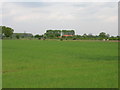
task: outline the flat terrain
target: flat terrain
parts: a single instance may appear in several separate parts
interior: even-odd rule
[[[3,40],[3,88],[117,88],[118,86],[118,43],[116,42],[112,42],[92,41],[59,41],[51,40],[53,41],[48,40],[42,41],[44,40]]]

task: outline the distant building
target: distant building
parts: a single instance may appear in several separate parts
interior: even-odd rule
[[[22,38],[29,38],[34,36],[30,33],[13,33],[12,37],[15,38],[17,37]]]
[[[2,34],[0,34],[0,39],[2,39]]]

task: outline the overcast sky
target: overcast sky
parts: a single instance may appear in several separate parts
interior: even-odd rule
[[[76,31],[76,34],[80,34],[81,35],[85,33],[89,34],[90,33],[94,34],[98,34],[103,31],[111,35],[118,35],[118,3],[116,2],[16,2],[12,3],[4,2],[6,3],[2,3],[2,24],[6,26],[12,27],[15,31],[16,32],[20,32],[20,33],[25,31],[26,32],[36,34],[43,34],[46,30],[53,29],[57,29],[62,30],[71,29]],[[0,15],[1,17],[1,13]]]

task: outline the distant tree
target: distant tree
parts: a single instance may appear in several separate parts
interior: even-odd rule
[[[2,26],[0,26],[0,39],[2,39]]]
[[[80,35],[76,35],[73,37],[76,37],[78,39],[82,39],[82,36]]]
[[[101,32],[99,35],[100,38],[106,38],[107,36],[108,35],[104,32]]]
[[[90,34],[89,32],[88,37],[89,38],[90,38],[94,37],[91,32]]]
[[[120,40],[120,36],[117,36],[117,39]]]
[[[88,37],[87,36],[86,32],[85,35],[84,33],[82,37],[84,38]]]
[[[18,40],[20,37],[20,35],[17,34],[16,37]]]
[[[113,36],[109,37],[109,40],[120,40],[120,37],[118,36]]]
[[[73,38],[73,40],[76,40],[76,38]]]
[[[108,34],[106,34],[106,37],[109,38],[111,36]]]
[[[43,37],[43,40],[46,40],[46,37]]]
[[[0,34],[2,34],[2,26],[0,26]]]
[[[61,34],[57,33],[56,32],[55,37],[59,37],[60,35]]]
[[[63,38],[60,38],[60,41],[63,41]]]
[[[62,35],[75,35],[75,31],[73,30],[62,30]]]
[[[33,36],[36,38],[40,38],[41,36],[37,34],[38,35]]]
[[[6,35],[4,36],[7,37],[11,37],[14,31],[12,28],[4,26],[2,26],[2,34]]]
[[[61,36],[61,30],[47,30],[45,34],[43,35],[46,35],[47,38],[55,38]]]

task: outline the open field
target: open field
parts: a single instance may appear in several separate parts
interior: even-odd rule
[[[3,88],[117,88],[118,86],[118,43],[116,42],[112,42],[88,41],[58,41],[52,40],[54,41],[44,40],[46,41],[38,40],[3,40]]]

